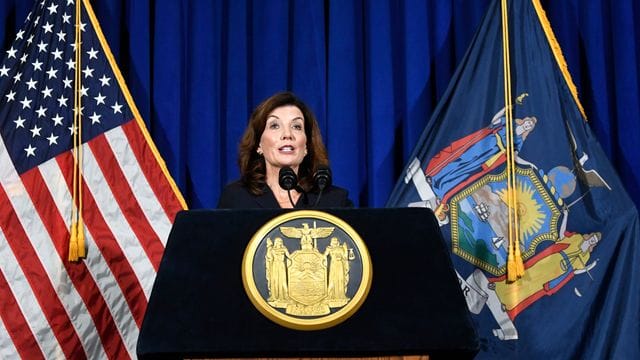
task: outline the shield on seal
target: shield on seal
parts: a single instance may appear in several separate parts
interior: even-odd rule
[[[327,270],[326,261],[323,255],[313,248],[309,250],[299,250],[294,252],[291,256],[291,264],[289,267],[288,288],[289,286],[289,296],[294,300],[305,305],[312,305],[317,303],[327,296],[327,281],[326,276]]]

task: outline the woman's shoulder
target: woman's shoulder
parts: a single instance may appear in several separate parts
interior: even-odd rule
[[[348,190],[338,186],[332,185],[324,189],[322,193],[315,192],[310,196],[310,200],[314,203],[318,201],[317,197],[320,197],[318,204],[319,207],[353,207],[354,205],[352,201],[349,198]]]
[[[246,187],[242,181],[238,179],[227,184],[225,186],[223,189],[223,193],[225,191],[248,191],[247,187]]]
[[[223,189],[219,199],[217,207],[220,208],[235,208],[245,206],[248,202],[252,202],[254,197],[249,190],[244,184],[241,180],[237,180],[227,184]]]
[[[348,190],[339,186],[331,185],[323,191],[325,194],[329,193],[333,193],[343,195],[348,195]]]

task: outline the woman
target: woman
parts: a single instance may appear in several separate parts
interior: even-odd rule
[[[265,258],[267,273],[266,272],[269,294],[270,295],[267,301],[273,306],[280,307],[282,302],[286,305],[288,298],[289,300],[287,277],[287,269],[290,256],[288,249],[284,246],[282,238],[276,237],[273,245],[268,244],[272,241],[267,238],[267,252]]]
[[[280,92],[262,102],[253,112],[240,144],[239,157],[241,179],[226,186],[218,202],[218,208],[298,208],[321,207],[352,207],[353,203],[349,200],[347,190],[334,186],[329,186],[321,192],[314,183],[314,175],[319,168],[328,165],[328,160],[317,122],[312,112],[303,102],[290,92]],[[296,175],[298,182],[296,187],[289,191],[280,187],[279,182],[280,169],[290,167]]]
[[[330,258],[329,265],[329,270],[327,295],[328,299],[339,302],[349,300],[346,296],[347,290],[347,285],[349,281],[349,253],[345,243],[340,244],[337,237],[332,237],[329,244],[324,251],[324,256]],[[345,304],[337,305],[338,306],[342,306]]]

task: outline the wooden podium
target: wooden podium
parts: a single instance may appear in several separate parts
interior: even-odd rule
[[[395,209],[321,209],[348,223],[364,240],[371,256],[373,275],[369,295],[357,312],[344,322],[326,329],[310,331],[294,330],[280,326],[263,316],[249,300],[242,285],[241,264],[246,245],[257,230],[271,219],[289,210],[206,210],[184,211],[177,216],[163,257],[138,339],[137,353],[140,359],[173,358],[354,358],[394,359],[457,358],[473,358],[478,350],[478,341],[447,250],[435,218],[430,210],[413,208]]]

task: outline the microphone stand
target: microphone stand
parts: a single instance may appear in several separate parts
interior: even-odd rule
[[[291,193],[291,189],[287,189],[287,191],[288,197],[293,208],[295,208],[295,204],[292,198]]]

